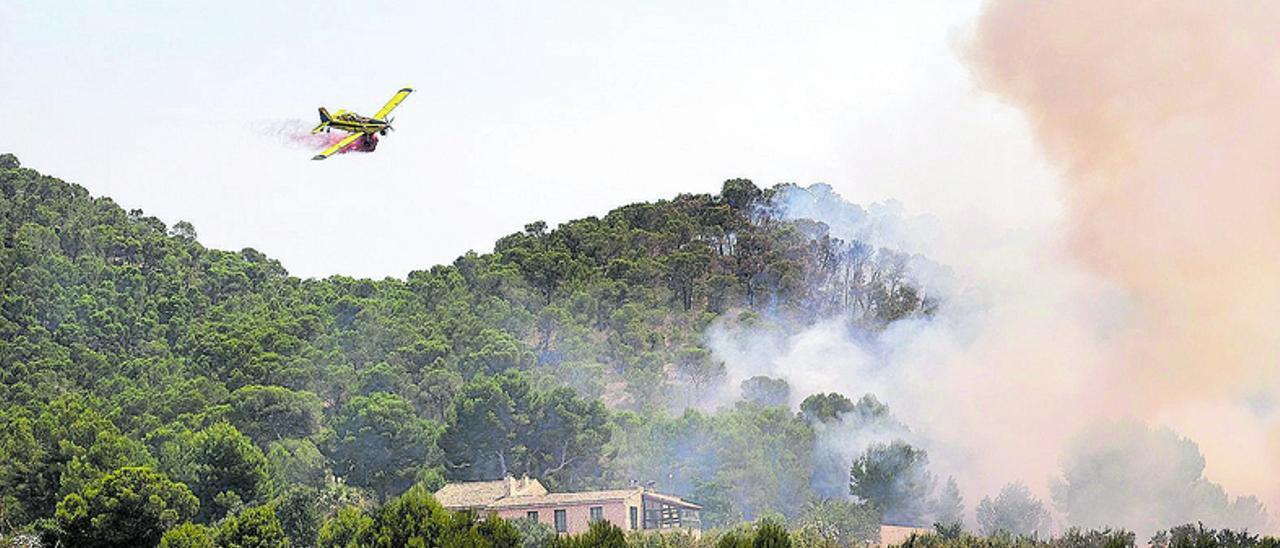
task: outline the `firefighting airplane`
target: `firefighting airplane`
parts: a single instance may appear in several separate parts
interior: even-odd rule
[[[388,114],[400,104],[413,90],[409,88],[402,88],[378,111],[371,117],[365,117],[342,109],[332,115],[323,107],[319,107],[320,124],[313,129],[312,134],[323,131],[328,132],[333,128],[351,133],[344,138],[312,158],[314,160],[323,160],[359,140],[360,142],[355,149],[367,152],[375,150],[378,140],[376,135],[386,135],[388,131],[394,129],[390,126],[393,119],[387,118]]]

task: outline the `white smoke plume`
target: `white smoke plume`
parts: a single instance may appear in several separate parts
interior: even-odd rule
[[[300,119],[282,119],[261,122],[256,125],[256,132],[261,135],[272,138],[283,144],[297,148],[315,151],[320,151],[332,146],[349,135],[345,132],[337,131],[314,133],[310,132],[315,125]],[[343,154],[351,152],[368,152],[354,143],[336,153]]]

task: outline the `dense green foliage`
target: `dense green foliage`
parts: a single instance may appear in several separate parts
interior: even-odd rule
[[[188,522],[168,530],[162,538],[159,547],[164,548],[216,548],[217,544],[216,536],[217,532],[209,527]]]
[[[1245,530],[1219,529],[1206,528],[1202,523],[1188,524],[1157,532],[1148,543],[1154,548],[1189,548],[1212,547],[1237,548],[1275,548],[1280,547],[1280,538],[1253,534]]]
[[[202,247],[192,224],[163,222],[22,166],[12,155],[1,156],[0,170],[0,424],[0,535],[30,530],[51,537],[82,534],[79,501],[105,479],[146,472],[150,482],[186,488],[198,503],[165,515],[146,542],[188,518],[209,527],[183,526],[166,543],[198,546],[205,539],[274,539],[278,529],[295,544],[338,544],[380,528],[380,514],[370,523],[338,510],[392,500],[417,482],[436,488],[446,479],[485,479],[528,472],[555,490],[655,481],[661,489],[704,498],[725,525],[773,511],[796,517],[809,499],[815,436],[810,422],[785,409],[790,389],[774,378],[744,384],[747,402],[718,412],[682,410],[722,384],[725,368],[713,359],[700,334],[717,318],[801,325],[837,313],[862,330],[928,311],[931,305],[909,278],[903,255],[829,237],[820,223],[784,221],[771,211],[771,193],[745,180],[728,181],[719,195],[681,195],[672,200],[631,205],[552,228],[537,222],[498,241],[492,254],[467,253],[453,262],[393,279],[298,279],[258,250],[222,251]],[[347,522],[319,524],[345,515]]]
[[[70,494],[58,504],[56,513],[62,541],[69,545],[90,547],[155,545],[167,529],[190,518],[196,513],[197,501],[186,486],[169,480],[162,475],[145,468],[123,468],[95,480],[80,492]]]
[[[258,506],[244,509],[237,513],[229,516],[219,524],[216,541],[219,546],[227,548],[284,548],[289,546],[289,541],[273,508],[269,506]]]

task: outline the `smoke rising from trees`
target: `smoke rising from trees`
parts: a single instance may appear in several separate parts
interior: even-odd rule
[[[1280,416],[1274,398],[1279,388],[1280,242],[1280,169],[1278,121],[1280,12],[1253,3],[1033,3],[996,1],[989,5],[965,50],[981,86],[1024,112],[1046,158],[1059,170],[1063,219],[1014,231],[977,216],[961,220],[906,216],[896,204],[863,208],[845,203],[826,186],[780,188],[770,203],[784,219],[810,218],[825,223],[834,237],[907,252],[908,273],[938,304],[931,315],[894,321],[872,334],[837,320],[793,329],[743,330],[726,320],[708,336],[730,379],[764,375],[788,380],[796,397],[833,389],[848,394],[874,393],[891,406],[941,473],[955,474],[965,493],[994,495],[1002,485],[1022,480],[1036,497],[1050,501],[1047,479],[1079,465],[1078,434],[1119,418],[1172,429],[1195,440],[1204,465],[1191,458],[1168,472],[1198,485],[1219,485],[1212,506],[1189,512],[1210,524],[1258,526],[1256,501],[1231,497],[1257,493],[1274,513],[1280,505]],[[1137,488],[1118,495],[1126,515],[1168,516],[1160,495]],[[1091,524],[1068,501],[1053,501],[1063,523]],[[1127,462],[1123,451],[1097,466]]]

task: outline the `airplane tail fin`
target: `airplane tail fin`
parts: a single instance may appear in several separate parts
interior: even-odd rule
[[[320,107],[319,110],[320,124],[313,129],[312,134],[316,133],[324,129],[328,126],[332,119],[332,118],[328,111],[324,107]]]

